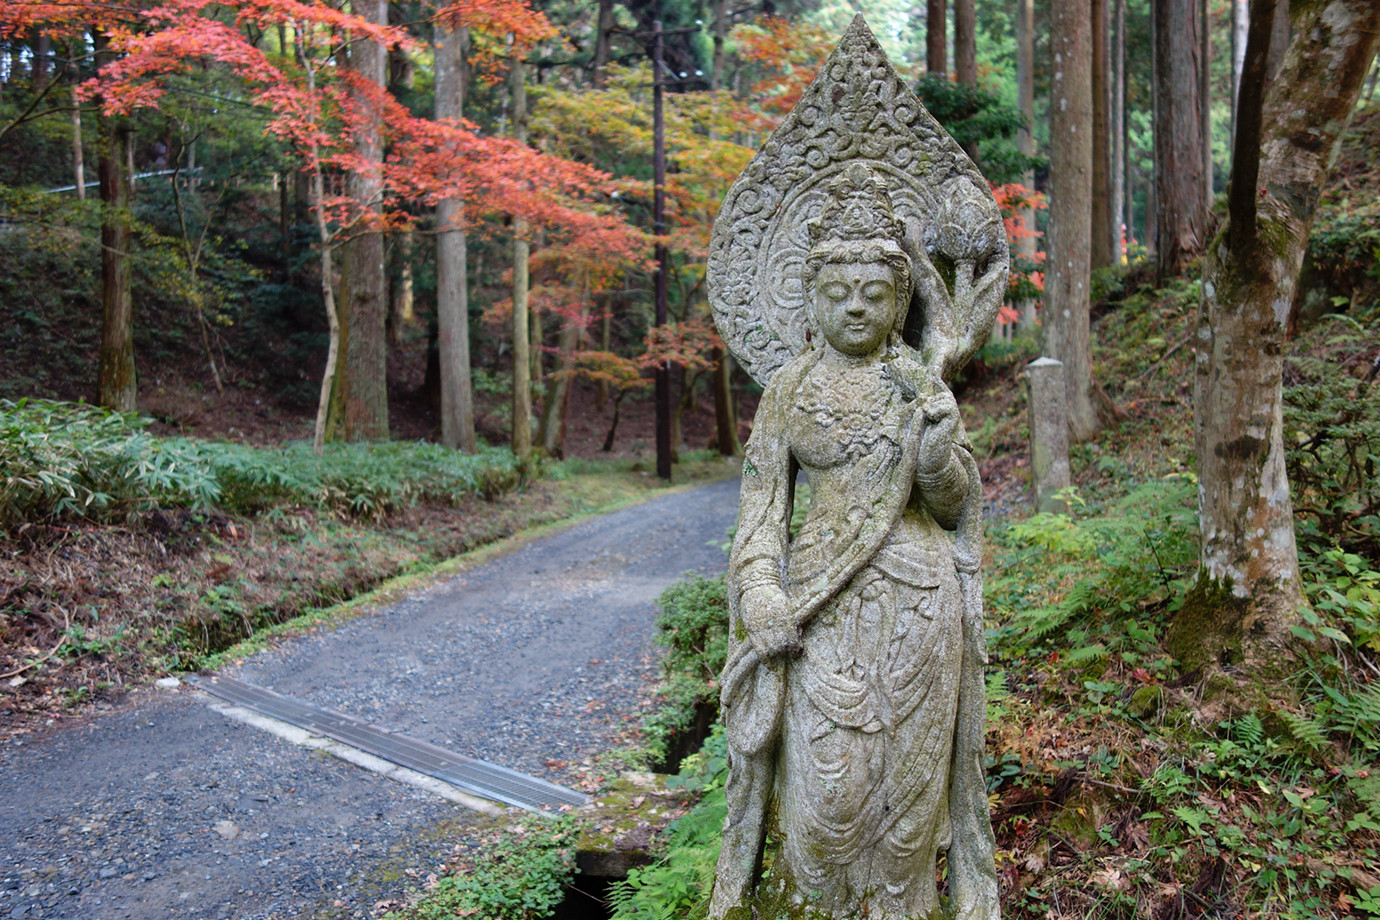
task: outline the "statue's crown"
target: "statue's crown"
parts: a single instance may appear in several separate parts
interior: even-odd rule
[[[899,248],[904,236],[904,226],[894,213],[891,197],[885,182],[874,170],[862,163],[854,162],[829,182],[826,200],[819,217],[808,222],[811,249],[830,248],[842,243],[890,241]]]

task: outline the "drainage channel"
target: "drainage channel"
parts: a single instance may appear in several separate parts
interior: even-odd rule
[[[450,752],[429,743],[378,728],[362,721],[225,676],[187,675],[183,680],[197,688],[235,705],[323,736],[400,766],[442,781],[474,795],[541,814],[563,807],[578,807],[588,804],[589,798],[582,794],[501,766]]]

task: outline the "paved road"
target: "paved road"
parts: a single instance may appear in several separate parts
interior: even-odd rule
[[[374,900],[400,894],[410,868],[427,872],[441,859],[447,833],[461,832],[472,813],[450,802],[230,719],[209,707],[210,697],[186,687],[140,692],[118,710],[0,747],[0,920],[218,918],[367,917]],[[551,771],[546,762],[578,762],[603,749],[633,718],[639,691],[651,677],[652,605],[663,588],[687,571],[717,574],[726,564],[718,545],[736,513],[737,482],[729,481],[648,501],[532,542],[368,617],[280,644],[225,673],[466,754],[561,782],[572,775]]]

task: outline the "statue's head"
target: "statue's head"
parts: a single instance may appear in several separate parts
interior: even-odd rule
[[[819,217],[809,222],[811,246],[805,260],[802,277],[811,327],[842,353],[861,356],[876,352],[891,339],[899,340],[911,300],[911,261],[901,245],[905,228],[895,216],[886,183],[871,169],[860,162],[849,165],[829,183],[827,200]]]

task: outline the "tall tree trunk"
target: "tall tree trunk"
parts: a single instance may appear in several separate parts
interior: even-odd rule
[[[1295,36],[1278,76],[1262,103],[1261,90],[1274,48],[1269,48],[1275,0],[1253,0],[1241,89],[1226,224],[1207,252],[1196,342],[1195,429],[1201,536],[1199,582],[1172,622],[1168,642],[1185,667],[1233,665],[1270,675],[1282,671],[1302,597],[1282,429],[1282,371],[1287,322],[1315,208],[1365,76],[1380,43],[1380,7],[1371,0],[1330,0],[1295,7]]]
[[[1032,157],[1035,150],[1033,130],[1034,118],[1034,0],[1017,0],[1017,36],[1018,102],[1023,122],[1017,133],[1018,150],[1023,156]],[[1037,251],[1037,239],[1033,234],[1036,229],[1036,213],[1034,208],[1028,207],[1021,210],[1022,223],[1030,234],[1017,241],[1018,255],[1027,260],[1033,260]],[[1029,299],[1021,303],[1019,327],[1023,334],[1034,334],[1036,327],[1036,300]],[[1035,173],[1033,167],[1027,167],[1021,184],[1032,194],[1035,189]]]
[[[472,453],[476,448],[468,323],[467,242],[463,222],[462,201],[448,198],[437,205],[437,280],[438,354],[440,379],[441,444]],[[465,74],[468,33],[462,29],[441,29],[436,56],[435,114],[438,120],[458,120],[462,117],[466,84]]]
[[[1110,74],[1108,42],[1109,26],[1107,0],[1089,0],[1092,40],[1091,86],[1092,90],[1092,187],[1091,216],[1092,224],[1090,257],[1092,269],[1112,265],[1114,249],[1112,239],[1109,104]]]
[[[1199,12],[1201,25],[1200,36],[1200,66],[1199,75],[1201,104],[1200,109],[1203,157],[1204,202],[1210,210],[1214,195],[1211,110],[1211,24],[1208,0],[1200,0]]]
[[[511,326],[513,343],[512,450],[520,458],[526,457],[532,450],[531,414],[532,410],[529,344],[529,242],[527,238],[528,227],[526,220],[516,219],[514,224],[512,301],[513,307]],[[513,116],[513,137],[518,144],[526,145],[528,131],[524,63],[515,57],[510,78]]]
[[[388,436],[387,363],[387,309],[384,235],[380,227],[383,195],[382,168],[383,154],[382,113],[362,98],[358,103],[367,109],[367,122],[356,138],[356,152],[363,166],[350,174],[350,193],[363,217],[360,229],[346,247],[350,280],[348,288],[343,384],[345,437],[349,442],[386,440]],[[357,40],[351,48],[350,63],[353,70],[369,83],[385,88],[387,81],[388,50],[373,40]],[[374,23],[387,26],[388,0],[351,0],[356,14]]]
[[[33,93],[39,96],[43,95],[48,88],[52,73],[52,50],[51,39],[47,34],[40,32],[33,38]]]
[[[737,418],[732,390],[732,358],[726,349],[714,349],[711,360],[716,361],[713,381],[715,401],[716,445],[722,456],[737,456],[742,454],[742,447],[737,432]],[[711,90],[722,89],[724,47],[727,30],[727,0],[715,0],[716,5],[715,46],[714,66],[711,75]],[[718,136],[711,131],[711,140]]]
[[[947,73],[947,0],[926,0],[927,17],[926,22],[926,70],[931,73]]]
[[[397,281],[390,289],[392,303],[389,312],[389,340],[395,344],[401,344],[403,340],[403,330],[415,322],[415,279],[413,265],[414,231],[409,227],[396,233],[390,251]]]
[[[726,38],[728,30],[728,7],[727,0],[714,0],[714,15],[713,52],[710,89],[716,91],[723,88],[723,81],[726,59]]]
[[[1156,154],[1158,265],[1161,280],[1181,273],[1189,261],[1200,253],[1206,241],[1208,202],[1205,194],[1202,128],[1200,66],[1200,31],[1204,26],[1198,15],[1200,0],[1155,0],[1152,6],[1156,29],[1155,52],[1157,67],[1156,100]]]
[[[98,168],[102,206],[101,222],[102,321],[98,354],[97,405],[123,412],[134,412],[137,407],[137,381],[133,347],[133,311],[129,257],[131,242],[130,214],[133,132],[127,116],[102,116],[101,142],[99,148]],[[116,61],[107,36],[99,31],[95,36],[97,71]]]
[[[591,72],[591,82],[595,88],[604,88],[606,77],[606,70],[611,54],[611,36],[614,25],[614,11],[613,0],[599,0],[598,12],[596,24],[596,41]]]
[[[1150,173],[1145,197],[1144,230],[1144,244],[1148,255],[1156,256],[1158,252],[1157,228],[1158,224],[1158,204],[1156,192],[1158,169],[1157,165],[1159,138],[1162,129],[1159,105],[1159,95],[1156,89],[1163,78],[1155,51],[1159,46],[1159,32],[1157,28],[1157,17],[1152,7],[1150,15],[1151,49],[1151,85],[1150,89],[1151,109],[1151,126]]]
[[[977,85],[976,39],[976,21],[975,0],[954,0],[954,70],[956,82],[967,85]]]
[[[716,348],[711,353],[711,360],[716,362],[713,379],[715,406],[716,434],[715,441],[718,452],[723,456],[739,456],[744,452],[737,432],[737,420],[731,385],[732,369],[732,356],[724,349]]]
[[[574,358],[587,309],[587,298],[582,291],[580,312],[577,317],[568,319],[558,335],[558,356],[556,369],[548,380],[540,423],[539,440],[542,451],[549,456],[563,458],[566,427],[566,416],[573,384]]]
[[[1111,63],[1112,72],[1110,133],[1112,142],[1111,173],[1111,206],[1113,263],[1122,264],[1123,227],[1131,225],[1127,210],[1127,135],[1125,121],[1125,97],[1126,93],[1125,58],[1126,0],[1113,0]]]
[[[73,168],[76,195],[79,200],[86,200],[86,185],[84,163],[84,142],[82,124],[81,105],[77,98],[74,84],[71,115]]]
[[[1044,354],[1064,363],[1069,424],[1072,436],[1080,441],[1093,437],[1099,426],[1091,395],[1089,274],[1092,192],[1092,81],[1091,77],[1092,27],[1089,5],[1083,0],[1052,0],[1050,7],[1051,27],[1052,77],[1050,103],[1051,180],[1044,324]]]

